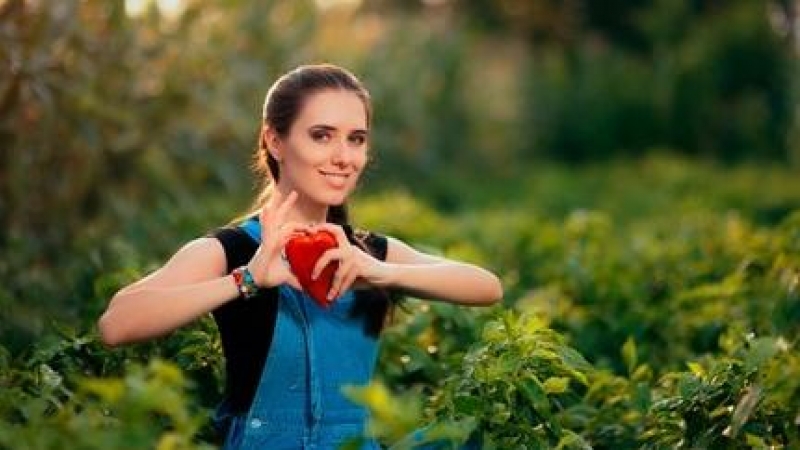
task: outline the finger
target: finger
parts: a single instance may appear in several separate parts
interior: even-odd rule
[[[326,251],[317,261],[312,271],[311,278],[316,279],[321,273],[331,262],[335,261],[339,261],[343,260],[344,254],[343,250],[339,248],[333,248]]]
[[[293,288],[297,290],[302,290],[302,286],[294,275],[293,273],[289,272],[289,273],[285,281],[285,282]]]
[[[269,234],[271,223],[271,219],[273,216],[272,210],[273,211],[280,200],[281,195],[278,189],[273,186],[269,197],[262,207],[259,215],[259,219],[261,227],[262,236]]]
[[[282,199],[283,195],[277,187],[278,186],[274,184],[269,194],[269,198],[266,204],[270,206],[272,210],[279,205]]]
[[[341,295],[346,292],[350,289],[357,278],[357,273],[352,269],[345,277],[342,282],[336,294],[337,296]]]
[[[331,232],[335,237],[340,248],[343,247],[345,248],[351,245],[345,233],[343,228],[339,225],[334,224],[325,222],[314,226],[314,230],[325,230]]]
[[[267,200],[264,205],[268,211],[275,211],[279,207],[282,202],[284,196],[279,189],[275,186],[270,192]]]
[[[276,236],[279,242],[285,243],[286,242],[296,235],[301,234],[305,234],[309,232],[309,228],[307,224],[299,222],[286,222],[281,225],[276,232]]]
[[[297,197],[297,195],[295,191],[290,192],[289,196],[285,196],[275,186],[271,191],[267,200],[262,208],[260,216],[262,224],[262,227],[268,227],[269,225],[282,222],[286,214],[292,207]]]
[[[258,219],[259,219],[259,223],[262,237],[268,234],[268,227],[270,215],[269,203],[265,203],[261,208]]]
[[[279,228],[275,234],[271,237],[270,241],[271,243],[267,245],[268,257],[268,261],[273,262],[276,258],[280,259],[279,263],[288,270],[287,271],[291,272],[291,267],[288,261],[285,251],[285,247],[292,238],[304,232],[304,225],[294,222],[283,227]]]
[[[307,232],[307,228],[306,225],[298,222],[287,222],[278,227],[271,229],[269,235],[264,237],[264,240],[273,243],[269,246],[273,251],[277,248],[283,248],[292,237],[298,234],[302,234]]]
[[[340,266],[336,273],[330,290],[328,294],[328,299],[333,299],[339,296],[343,292],[344,292],[349,285],[351,276],[354,272],[352,265]]]
[[[295,237],[308,233],[308,228],[305,224],[297,222],[290,222],[281,226],[275,236],[275,243],[271,250],[284,252],[285,248],[289,241]]]
[[[343,282],[349,275],[353,270],[353,265],[351,261],[342,261],[337,268],[331,283],[331,290],[335,290],[338,294],[342,289],[341,289]]]
[[[285,217],[294,205],[298,197],[297,192],[293,190],[289,194],[284,201],[280,203],[275,214],[276,221],[279,223],[283,223],[285,221]]]

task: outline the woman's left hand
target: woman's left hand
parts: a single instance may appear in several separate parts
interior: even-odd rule
[[[349,242],[343,228],[338,225],[330,223],[312,225],[309,231],[326,230],[335,236],[338,246],[326,251],[317,262],[312,273],[312,279],[316,279],[327,265],[334,261],[338,261],[338,267],[333,279],[328,295],[328,299],[332,300],[348,290],[355,284],[380,285],[386,274],[387,268],[384,263]]]

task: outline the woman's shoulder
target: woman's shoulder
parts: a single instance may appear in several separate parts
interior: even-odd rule
[[[214,240],[221,244],[227,263],[227,267],[228,271],[245,263],[250,259],[257,249],[258,243],[247,231],[243,226],[246,222],[235,222],[210,230],[205,236],[206,239]]]

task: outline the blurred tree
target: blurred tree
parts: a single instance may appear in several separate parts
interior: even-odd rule
[[[213,7],[198,1],[186,1],[181,15],[162,14],[153,1],[138,15],[129,14],[123,1],[67,0],[55,3],[12,0],[0,6],[0,168],[0,242],[5,257],[0,258],[0,276],[9,281],[0,291],[0,304],[12,304],[12,318],[2,326],[39,329],[42,317],[34,311],[57,303],[56,316],[77,312],[69,304],[84,306],[80,297],[64,298],[91,289],[95,271],[105,268],[106,240],[126,233],[135,234],[162,254],[174,250],[175,238],[165,238],[161,228],[187,214],[207,216],[212,207],[198,208],[200,195],[211,192],[232,194],[227,214],[233,215],[250,201],[252,182],[246,171],[259,123],[260,105],[269,82],[289,64],[306,60],[305,48],[317,14],[312,2],[233,1]],[[163,218],[151,222],[141,221],[140,206],[145,204]]]
[[[314,26],[315,8],[311,2],[234,1],[215,7],[187,0],[182,14],[171,16],[160,13],[154,2],[138,16],[127,14],[124,1],[64,1],[54,5],[16,0],[4,3],[0,17],[4,45],[0,49],[2,75],[0,120],[3,154],[1,186],[3,197],[2,229],[12,238],[35,234],[43,248],[66,241],[89,220],[103,214],[102,207],[116,206],[129,215],[129,209],[114,199],[123,194],[131,204],[151,195],[153,187],[163,188],[165,196],[179,197],[199,186],[245,190],[251,183],[243,175],[259,124],[260,104],[271,79],[294,61],[305,61],[304,47]],[[50,226],[56,216],[59,226]]]
[[[103,211],[107,199],[126,194],[136,187],[132,175],[142,149],[147,147],[151,136],[146,131],[156,132],[171,111],[152,107],[161,80],[130,76],[146,65],[154,75],[162,67],[154,63],[162,53],[152,41],[135,47],[135,32],[121,2],[88,2],[66,1],[53,4],[15,0],[3,4],[0,22],[3,44],[0,48],[0,92],[4,93],[0,112],[0,145],[3,154],[0,176],[2,246],[5,254],[0,263],[0,275],[6,280],[0,298],[12,302],[8,321],[4,321],[3,328],[36,328],[41,320],[34,311],[52,302],[57,304],[76,282],[79,274],[53,270],[76,258],[74,244]],[[181,102],[181,95],[171,100]]]
[[[528,123],[532,124],[525,139],[521,142],[523,154],[547,156],[574,161],[587,161],[615,155],[634,155],[653,147],[669,147],[681,152],[728,161],[751,159],[787,159],[789,155],[788,135],[794,121],[794,87],[792,77],[796,70],[795,48],[774,27],[765,1],[700,2],[656,0],[621,15],[635,20],[629,34],[624,21],[603,25],[602,32],[592,32],[574,48],[542,46],[525,73]],[[602,25],[601,17],[587,8],[586,27]]]
[[[774,7],[773,18],[776,19],[776,26],[786,37],[787,42],[797,48],[798,44],[797,38],[798,18],[798,4],[797,0],[775,0],[769,4]]]
[[[718,9],[689,28],[688,36],[670,53],[675,65],[672,103],[669,118],[673,125],[667,138],[674,147],[690,152],[730,161],[752,158],[761,159],[785,159],[787,155],[787,135],[793,120],[794,101],[792,79],[796,58],[792,50],[769,23],[764,3],[739,1]]]

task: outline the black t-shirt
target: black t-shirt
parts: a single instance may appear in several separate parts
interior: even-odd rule
[[[256,297],[249,299],[237,298],[215,309],[212,313],[218,328],[226,361],[226,404],[233,414],[245,413],[250,408],[272,340],[278,305],[278,288],[260,290]],[[208,235],[221,241],[227,260],[227,272],[248,263],[259,246],[244,230],[237,227],[229,227],[216,230]],[[390,295],[381,291],[357,291],[353,313],[364,316],[365,330],[373,335],[380,332],[390,301]],[[354,232],[348,227],[344,227],[349,240],[365,249],[378,259],[385,260],[387,251],[387,240],[385,236],[361,231]]]

